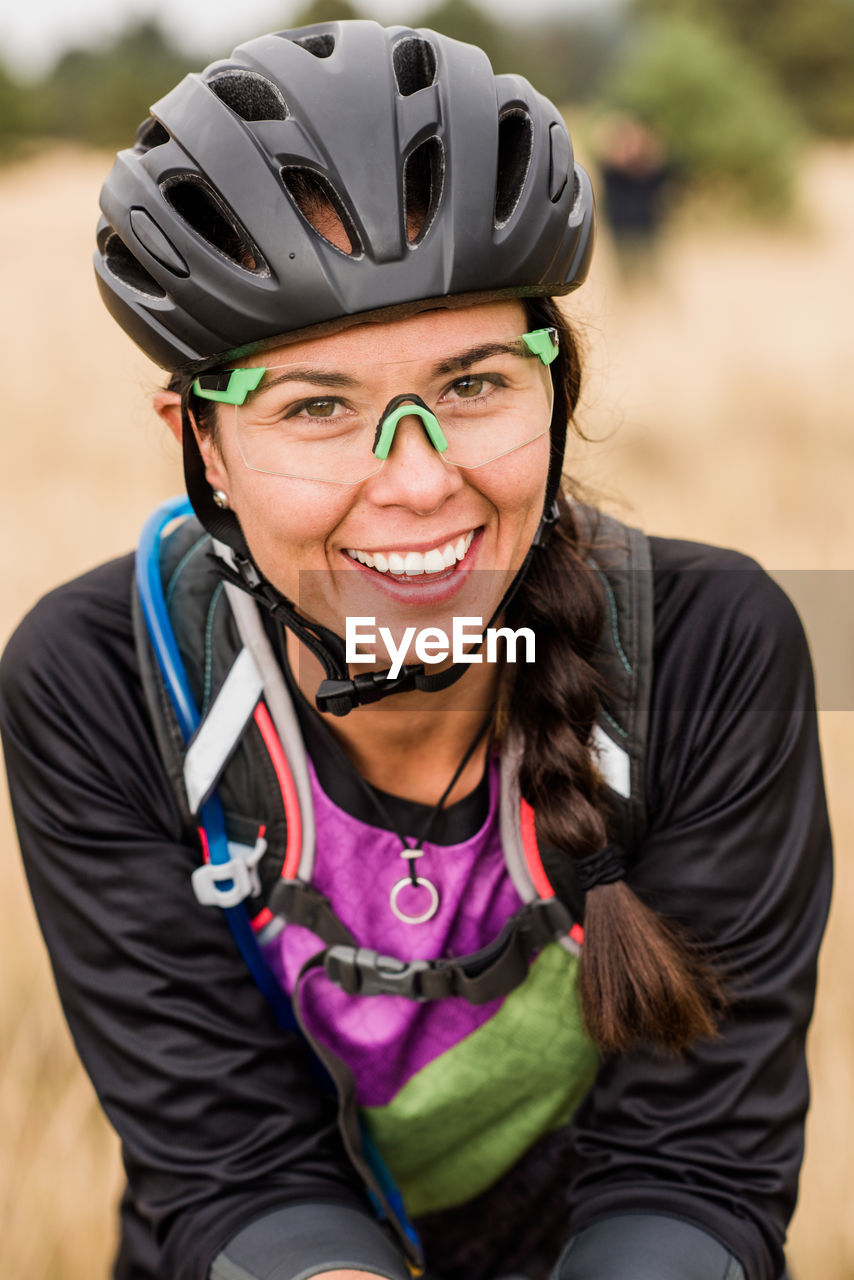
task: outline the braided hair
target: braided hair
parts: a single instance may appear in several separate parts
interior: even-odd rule
[[[534,557],[520,590],[508,609],[508,625],[533,627],[538,639],[536,664],[518,664],[507,678],[502,695],[502,722],[520,736],[524,744],[520,773],[520,791],[536,812],[538,836],[544,845],[577,860],[592,855],[608,843],[604,783],[591,755],[591,737],[604,688],[592,662],[605,617],[604,602],[596,576],[585,562],[586,551],[570,506],[563,494],[559,495],[560,517],[544,553]],[[585,941],[580,969],[580,994],[586,1029],[602,1053],[619,1053],[644,1040],[679,1054],[697,1039],[716,1035],[716,1022],[724,1002],[719,982],[699,952],[676,927],[651,911],[622,878],[587,890],[584,914]],[[562,313],[552,300],[530,300],[527,305],[531,326],[553,326],[560,332],[559,355],[554,365],[556,409],[571,423],[582,385],[578,345]]]

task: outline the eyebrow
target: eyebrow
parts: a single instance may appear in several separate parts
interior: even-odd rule
[[[509,342],[493,342],[474,347],[456,356],[446,359],[435,366],[434,373],[441,375],[465,369],[483,360],[499,354],[520,354],[520,345],[519,340]]]
[[[358,379],[345,374],[332,372],[327,369],[301,368],[283,373],[263,385],[259,390],[266,390],[280,383],[299,381],[309,382],[330,388],[351,387],[359,385]]]
[[[521,350],[523,344],[515,340],[508,342],[491,342],[478,345],[439,362],[433,367],[432,376],[441,376],[466,369],[483,360],[499,354],[530,354]],[[279,384],[290,382],[309,382],[326,388],[351,388],[361,385],[360,380],[352,376],[322,368],[308,368],[300,367],[283,373],[263,384],[259,391],[267,390]],[[270,372],[277,367],[272,365]]]

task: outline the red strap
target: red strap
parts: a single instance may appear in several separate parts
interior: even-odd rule
[[[520,802],[520,822],[523,851],[530,876],[538,896],[542,899],[548,899],[555,896],[554,890],[545,872],[537,844],[534,813],[533,809],[523,797]]]
[[[539,851],[536,836],[534,809],[522,798],[520,802],[520,822],[523,851],[530,876],[539,897],[547,900],[555,896],[554,890],[546,874]],[[584,930],[580,923],[575,923],[569,931],[569,937],[580,946],[584,943]]]
[[[253,931],[257,933],[262,931],[270,923],[273,918],[273,914],[270,909],[265,907],[252,919],[251,923]]]
[[[260,702],[253,713],[255,721],[271,759],[280,789],[286,816],[287,832],[285,856],[281,874],[284,879],[295,879],[298,870],[302,843],[301,819],[298,796],[292,774],[283,748],[265,704]]]

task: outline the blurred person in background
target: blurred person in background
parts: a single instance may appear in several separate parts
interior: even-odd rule
[[[672,189],[674,173],[664,145],[655,132],[640,120],[628,114],[614,113],[599,121],[593,140],[603,187],[605,217],[613,235],[621,268],[627,279],[650,272],[666,217],[668,197]]]
[[[573,328],[553,299],[583,284],[593,245],[594,198],[558,111],[520,77],[495,75],[482,51],[434,33],[353,20],[281,32],[246,43],[160,100],[104,184],[95,266],[106,305],[132,338],[171,375],[154,407],[182,444],[192,517],[174,503],[150,521],[138,550],[51,593],[26,618],[3,656],[0,710],[12,797],[30,884],[74,1041],[121,1141],[127,1178],[116,1280],[351,1280],[354,1276],[633,1280],[783,1280],[785,1229],[794,1206],[808,1097],[804,1045],[830,888],[830,857],[809,653],[792,605],[755,563],[732,551],[643,535],[581,503],[561,465],[582,375]],[[536,637],[535,661],[504,645],[437,654],[437,637],[474,618]],[[382,620],[389,655],[354,656],[350,625]]]

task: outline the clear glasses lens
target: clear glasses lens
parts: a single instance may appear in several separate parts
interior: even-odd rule
[[[246,466],[270,474],[342,484],[356,483],[378,472],[384,461],[375,455],[387,406],[394,397],[419,396],[437,420],[446,444],[439,454],[447,464],[470,469],[480,467],[547,434],[553,405],[550,370],[529,351],[520,337],[482,344],[477,350],[426,363],[423,359],[383,363],[368,370],[339,361],[334,366],[316,362],[268,367],[258,388],[234,409],[237,441]],[[430,438],[421,417],[403,415],[394,430],[391,457],[402,430],[419,430],[430,448]]]

